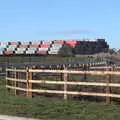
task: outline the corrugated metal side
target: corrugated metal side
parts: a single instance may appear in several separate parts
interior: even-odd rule
[[[27,54],[35,54],[36,51],[34,50],[28,50],[24,52]]]
[[[22,45],[29,45],[31,43],[28,41],[23,41],[19,43]]]
[[[15,54],[24,54],[24,51],[15,51]]]
[[[32,51],[38,50],[36,49],[38,48],[30,47],[32,48],[28,48],[27,50]]]
[[[33,44],[29,45],[30,48],[34,48],[32,47],[38,48],[40,44]]]
[[[42,44],[51,44],[53,42],[49,40],[44,40],[43,39]]]
[[[52,42],[54,42],[54,44],[63,44],[64,42],[64,40],[56,40]]]
[[[19,42],[10,42],[10,45],[19,45]]]
[[[41,43],[41,41],[31,41],[31,44],[38,45],[42,44]]]
[[[17,51],[25,51],[27,49],[25,48],[17,48]]]
[[[48,54],[58,54],[60,52],[56,51],[48,51]]]
[[[50,48],[38,48],[39,51],[46,51]]]
[[[39,51],[39,50],[35,53],[40,54],[47,54],[47,51],[41,51],[43,50]]]
[[[9,55],[9,54],[13,54],[13,51],[11,50],[8,50],[4,51],[4,54]]]
[[[28,45],[19,45],[19,48],[28,48]]]
[[[50,44],[41,44],[40,47],[43,48],[50,48]]]

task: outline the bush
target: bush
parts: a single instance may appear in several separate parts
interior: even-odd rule
[[[59,55],[63,57],[74,56],[74,50],[70,45],[64,44],[62,48],[60,49],[59,54]]]

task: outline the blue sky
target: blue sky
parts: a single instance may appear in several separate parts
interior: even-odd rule
[[[119,33],[120,27],[120,1],[118,0],[65,0],[0,0],[0,41],[9,41],[22,40],[20,41],[27,40],[45,40],[64,39],[68,39],[97,38],[105,38],[108,43],[109,43],[111,47],[120,48],[120,43],[119,39],[120,35]]]

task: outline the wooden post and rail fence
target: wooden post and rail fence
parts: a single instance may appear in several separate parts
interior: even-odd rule
[[[111,87],[120,88],[120,83],[113,83],[112,84],[110,75],[120,75],[120,71],[88,71],[71,70],[67,70],[66,68],[63,70],[57,70],[39,69],[34,69],[30,68],[24,69],[18,69],[14,68],[16,69],[6,69],[6,88],[10,89],[15,90],[15,96],[17,93],[16,91],[21,91],[25,92],[27,96],[32,96],[33,93],[41,93],[54,94],[58,94],[63,95],[64,99],[66,100],[68,99],[68,95],[73,95],[94,96],[105,97],[107,102],[110,102],[110,98],[120,98],[120,94],[112,93],[111,93],[110,89]],[[84,75],[85,74],[95,75],[104,76],[102,75],[108,76],[106,81],[104,82],[88,82],[84,81],[82,82],[76,81],[78,82],[73,81],[69,81],[68,78],[68,74]],[[74,85],[81,86],[92,86],[101,87],[105,87],[106,89],[105,93],[99,93],[95,91],[93,92],[86,92],[74,91],[70,91],[67,89],[68,85],[76,86]],[[33,73],[59,73],[63,75],[62,80],[57,81],[49,80],[33,80]],[[40,89],[33,89],[32,85],[35,84],[42,84],[42,83],[46,84],[57,85],[63,85],[63,90],[58,90]],[[16,77],[16,73],[20,73],[18,72],[25,73],[26,77],[25,78],[27,79],[23,79]],[[26,88],[20,87],[19,88],[16,84],[17,82],[24,83],[26,83]],[[9,72],[11,72],[15,73],[13,77],[9,77]],[[12,85],[7,84],[10,83],[7,81],[11,81],[15,83]]]

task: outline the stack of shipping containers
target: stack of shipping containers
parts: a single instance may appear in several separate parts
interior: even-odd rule
[[[8,45],[8,42],[1,42],[0,45],[0,55],[4,54],[5,49]]]
[[[42,44],[40,46],[37,51],[37,54],[46,55],[50,47],[52,42],[50,41],[42,41]]]
[[[31,41],[26,51],[26,54],[36,54],[36,52],[41,43],[41,41],[33,41],[32,43]]]
[[[77,54],[91,54],[103,52],[107,51],[109,49],[109,45],[107,43],[104,39],[94,39],[92,40],[88,39],[85,39],[81,40],[65,40],[67,41],[62,40],[46,41],[47,40],[40,41],[36,41],[28,42],[30,41],[14,42],[1,42],[0,45],[0,55],[18,54],[32,54],[45,55],[49,54],[50,55],[59,54],[60,49],[62,48],[64,44],[66,44],[70,46],[74,49],[76,55]]]
[[[20,42],[9,42],[9,44],[7,46],[5,52],[4,50],[4,54],[8,55],[9,54],[13,54],[17,47],[18,47],[19,43]]]
[[[24,42],[25,41],[21,42],[20,43],[16,50],[15,49],[15,54],[24,54],[29,44],[29,42],[28,41]]]
[[[64,41],[62,40],[57,40],[53,41],[52,45],[49,51],[48,50],[48,54],[59,54],[59,51],[62,47],[64,43]]]

